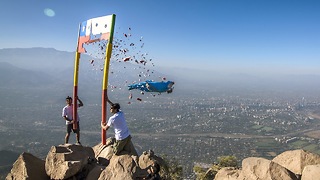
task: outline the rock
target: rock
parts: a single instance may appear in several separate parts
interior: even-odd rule
[[[320,177],[320,164],[316,164],[318,165],[309,165],[305,166],[305,167],[302,173],[301,180],[318,180]]]
[[[147,174],[147,168],[154,162],[152,161],[157,161],[160,166],[160,173],[159,173],[161,177],[169,177],[169,173],[170,175],[168,164],[160,157],[156,156],[152,150],[147,150],[149,151],[144,151],[140,157],[139,158],[139,166],[142,170],[142,176],[148,175]]]
[[[311,153],[304,150],[294,150],[290,151],[287,151],[282,153],[274,158],[272,161],[277,163],[291,171],[296,174],[301,175],[303,170],[305,166],[309,165],[313,165],[320,164],[320,156],[316,154]]]
[[[13,165],[13,167],[8,175],[7,174],[6,180],[18,180],[22,179],[37,180],[43,180],[50,179],[47,175],[45,171],[45,161],[38,158],[29,153],[23,152],[18,158]]]
[[[110,180],[119,179],[131,180],[135,179],[140,176],[141,171],[133,159],[130,155],[121,155],[119,156],[115,155],[114,154],[110,160],[110,164],[106,167],[108,168],[104,169],[100,175],[99,180]]]
[[[95,158],[99,160],[100,158],[101,160],[101,158],[106,160],[109,161],[113,155],[113,149],[111,145],[115,142],[115,139],[113,138],[108,138],[106,141],[106,145],[104,145],[101,143],[100,143],[92,148],[94,152],[95,156]]]
[[[108,138],[106,142],[106,145],[104,145],[101,143],[93,147],[93,152],[94,150],[95,157],[98,161],[99,164],[104,166],[108,166],[109,162],[113,155],[113,147],[111,146],[115,141],[115,139],[113,138]]]
[[[139,167],[142,169],[144,169],[148,167],[152,164],[152,161],[157,161],[161,167],[163,167],[167,166],[164,160],[160,157],[156,156],[152,150],[147,150],[149,151],[144,151],[140,157],[139,158]]]
[[[250,157],[245,159],[242,162],[242,169],[240,173],[238,178],[239,180],[252,179],[275,180],[297,180],[297,177],[291,172],[285,168],[278,164],[269,160],[263,158],[251,157]]]
[[[98,165],[94,167],[87,176],[86,179],[87,180],[97,180],[99,177],[101,173],[105,168],[105,166]]]
[[[214,179],[217,180],[237,180],[238,176],[239,176],[240,170],[233,167],[225,167],[221,169],[220,169],[216,175]]]
[[[139,165],[141,169],[145,169],[151,165],[152,163],[152,161],[154,157],[154,155],[149,153],[145,151],[144,151],[140,157],[139,158]]]
[[[46,158],[45,167],[46,172],[48,176],[52,179],[66,179],[71,177],[82,171],[84,167],[88,164],[88,160],[93,158],[95,158],[90,156],[94,156],[93,150],[91,151],[84,147],[80,145],[81,146],[77,145],[67,144],[66,145],[52,146]]]

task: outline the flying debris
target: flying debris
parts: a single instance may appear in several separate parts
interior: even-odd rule
[[[130,56],[128,57],[123,58],[124,63],[125,62],[130,60],[132,58]]]
[[[120,32],[120,28],[116,31],[113,39],[109,70],[110,76],[109,75],[108,88],[112,91],[119,91],[128,87],[139,90],[140,91],[129,91],[128,98],[129,100],[128,105],[133,103],[132,99],[136,99],[138,101],[142,101],[142,99],[137,97],[144,95],[154,97],[164,92],[171,93],[173,88],[172,85],[166,84],[166,78],[159,74],[154,70],[155,64],[153,58],[149,56],[149,53],[144,51],[143,48],[145,44],[143,36],[137,38],[133,38],[134,32],[131,27],[125,28],[123,32]],[[88,64],[94,66],[93,70],[97,70],[96,74],[99,75],[104,69],[105,57],[106,59],[107,40],[102,40],[84,45],[87,51],[86,53],[93,58],[88,61]],[[144,85],[135,85],[133,84],[146,84]],[[152,93],[145,93],[150,92]]]

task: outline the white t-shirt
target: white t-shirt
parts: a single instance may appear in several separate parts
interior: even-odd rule
[[[62,113],[62,117],[66,116],[68,119],[73,119],[73,105],[69,106],[70,105],[67,105],[63,108]],[[73,123],[71,122],[66,120],[66,125],[71,124]],[[78,113],[77,116],[77,120],[79,123],[80,119]]]
[[[122,140],[126,138],[130,135],[129,129],[128,129],[124,115],[124,113],[120,111],[119,111],[109,118],[107,125],[109,126],[113,126],[115,132],[115,136],[116,140]]]

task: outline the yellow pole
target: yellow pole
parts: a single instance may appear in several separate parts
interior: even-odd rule
[[[73,129],[77,129],[78,128],[77,125],[78,120],[77,117],[77,111],[78,103],[77,105],[78,89],[78,77],[79,67],[80,53],[76,52],[75,58],[74,69],[74,78],[73,95],[73,117],[74,121],[73,124]]]
[[[78,128],[77,125],[78,120],[77,117],[77,110],[78,106],[77,102],[78,94],[78,77],[79,69],[80,53],[78,51],[78,42],[77,44],[77,48],[75,56],[74,67],[74,78],[73,95],[73,118],[74,120],[73,125],[73,129],[77,129]],[[79,28],[78,41],[79,43],[80,26],[79,24]]]
[[[112,21],[109,39],[107,44],[105,61],[104,65],[104,69],[102,87],[102,123],[106,123],[106,119],[107,115],[106,111],[107,103],[106,101],[108,97],[107,95],[108,79],[109,67],[112,50],[112,46],[114,30],[115,20],[116,15],[114,14],[112,14]],[[102,144],[105,145],[106,143],[106,130],[102,129],[101,132]]]

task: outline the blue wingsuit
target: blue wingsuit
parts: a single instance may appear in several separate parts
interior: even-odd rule
[[[173,88],[168,85],[172,84],[173,86],[174,82],[172,81],[163,82],[165,81],[157,82],[156,82],[149,80],[144,81],[146,82],[142,82],[134,84],[128,85],[128,90],[137,89],[142,90],[140,91],[151,92],[166,92],[171,89]]]

